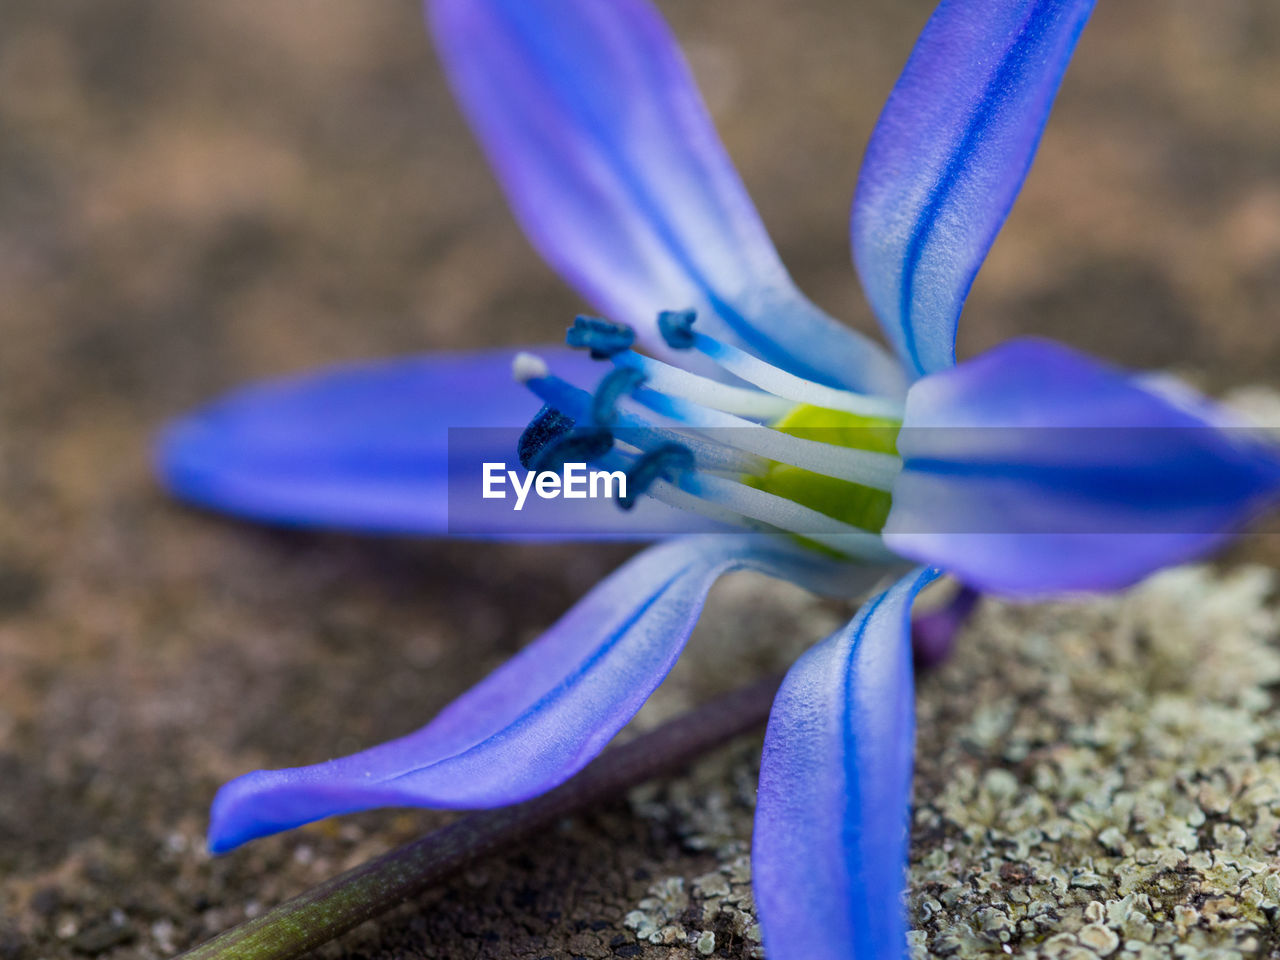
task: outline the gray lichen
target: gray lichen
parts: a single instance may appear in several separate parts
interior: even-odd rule
[[[1268,955],[1273,946],[1280,866],[1275,860],[1280,793],[1280,722],[1270,688],[1280,680],[1276,611],[1268,603],[1275,582],[1270,571],[1255,566],[1221,577],[1201,567],[1169,570],[1122,596],[1079,603],[1024,607],[991,603],[967,632],[954,663],[923,681],[910,901],[918,930],[917,956],[1153,957],[1170,955],[1214,957]]]
[[[1280,912],[1280,713],[1274,709],[1273,687],[1280,683],[1280,618],[1271,602],[1274,574],[1257,566],[1222,575],[1202,566],[1170,570],[1119,597],[1024,606],[988,601],[965,633],[951,662],[920,680],[918,756],[909,898],[913,957],[1149,958],[1229,958],[1273,955],[1280,947],[1275,925]],[[687,849],[715,857],[715,868],[702,874],[658,880],[625,921],[651,955],[762,957],[750,889],[749,846],[758,742],[704,762],[686,778],[633,792],[632,809],[673,829]],[[832,611],[815,606],[807,627],[827,622]],[[756,604],[768,602],[755,581],[748,583]]]

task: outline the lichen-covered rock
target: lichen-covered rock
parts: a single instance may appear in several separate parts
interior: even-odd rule
[[[1280,909],[1280,711],[1274,710],[1272,688],[1280,682],[1280,616],[1271,601],[1276,579],[1270,570],[1254,566],[1223,574],[1202,566],[1170,570],[1121,596],[1077,602],[1022,606],[989,601],[964,634],[950,663],[922,678],[910,896],[913,956],[1079,958],[1215,958],[1265,956],[1275,949],[1273,921]],[[656,881],[628,921],[640,938],[658,944],[657,932],[678,916],[665,891],[688,889],[684,943],[698,944],[705,929],[722,929],[721,956],[761,956],[749,889],[750,790],[725,791],[724,783],[749,783],[758,761],[755,749],[741,748],[705,762],[687,778],[632,793],[633,810],[666,823],[691,849],[713,851],[720,867],[702,875]]]
[[[1274,711],[1271,687],[1280,680],[1277,613],[1268,601],[1275,585],[1271,572],[1254,566],[1220,576],[1203,567],[1169,570],[1122,596],[1079,603],[1024,607],[990,603],[965,635],[954,661],[922,682],[911,901],[925,950],[936,955],[1128,956],[1164,955],[1177,943],[1180,956],[1264,955],[1270,948],[1280,880],[1276,827],[1280,804],[1280,712]]]

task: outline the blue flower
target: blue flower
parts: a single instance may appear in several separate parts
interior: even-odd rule
[[[854,263],[896,357],[831,319],[795,290],[722,148],[670,33],[645,0],[431,0],[428,13],[449,76],[523,227],[544,256],[611,320],[580,320],[565,347],[431,356],[352,367],[246,389],[172,425],[158,445],[159,473],[176,495],[206,506],[277,523],[441,535],[469,506],[449,506],[449,428],[531,427],[521,456],[554,458],[567,436],[647,492],[633,511],[584,500],[553,510],[553,523],[518,535],[628,537],[675,529],[600,583],[544,635],[415,733],[353,756],[299,769],[254,772],[225,785],[214,802],[209,844],[216,851],[326,816],[390,804],[473,809],[518,802],[561,783],[589,762],[636,712],[674,664],[717,577],[747,567],[831,594],[859,595],[890,570],[900,579],[794,665],[778,694],[765,741],[753,853],[756,891],[768,955],[775,960],[899,956],[906,950],[902,895],[914,737],[910,610],[914,596],[944,568],[973,590],[1020,597],[1116,588],[1213,547],[1277,496],[1280,459],[1200,397],[1118,370],[1048,341],[1014,341],[957,365],[955,327],[969,288],[1021,185],[1092,0],[943,0],[927,25],[873,132],[859,179],[851,223]],[[502,461],[512,453],[510,430],[468,432],[468,462]],[[478,511],[463,526],[475,536],[511,533],[510,516]]]

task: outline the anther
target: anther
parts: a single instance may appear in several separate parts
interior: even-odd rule
[[[617,367],[608,373],[601,381],[592,397],[591,408],[592,418],[595,424],[602,427],[612,427],[617,417],[617,403],[623,396],[628,395],[645,381],[646,377],[641,371],[631,367]]]
[[[614,444],[613,434],[606,428],[575,428],[545,446],[533,459],[528,469],[535,471],[559,471],[567,463],[588,463],[598,460],[609,452]]]
[[[525,384],[533,380],[543,379],[549,375],[549,369],[546,363],[539,356],[526,352],[520,352],[515,355],[512,362],[512,375],[517,382]]]
[[[591,358],[597,360],[604,360],[631,348],[635,340],[634,330],[626,325],[612,322],[601,318],[579,315],[566,333],[566,343],[570,348],[589,349]]]
[[[544,405],[522,433],[518,441],[517,448],[519,462],[526,469],[532,469],[532,465],[547,446],[563,437],[571,431],[575,424],[574,420],[548,405]]]
[[[630,510],[638,498],[658,479],[674,482],[679,474],[695,468],[694,456],[688,448],[676,443],[666,443],[641,456],[627,472],[626,495],[618,498],[621,509]]]
[[[693,324],[696,319],[696,311],[690,309],[678,311],[663,311],[659,313],[657,318],[659,331],[667,345],[673,349],[680,350],[692,349],[696,343],[696,337],[692,328]]]

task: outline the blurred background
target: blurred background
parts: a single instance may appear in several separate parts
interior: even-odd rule
[[[263,530],[186,510],[166,500],[148,476],[148,437],[167,419],[241,382],[358,358],[556,338],[582,304],[527,247],[449,97],[413,0],[5,0],[0,6],[0,960],[83,955],[154,957],[182,947],[438,821],[430,814],[381,814],[318,826],[211,863],[200,848],[207,803],[219,782],[253,767],[320,760],[412,729],[543,628],[627,550],[449,545]],[[1030,180],[972,293],[960,330],[963,357],[1016,333],[1046,334],[1131,366],[1178,369],[1214,392],[1245,384],[1280,386],[1280,9],[1272,0],[1129,0],[1101,4],[1074,60]],[[665,0],[725,141],[798,283],[823,307],[861,329],[873,328],[849,262],[846,219],[864,141],[932,3],[922,0],[753,0],[735,4]],[[329,952],[491,957],[584,955],[583,935],[609,947],[636,883],[689,866],[690,852],[619,811],[605,812],[504,861]]]

